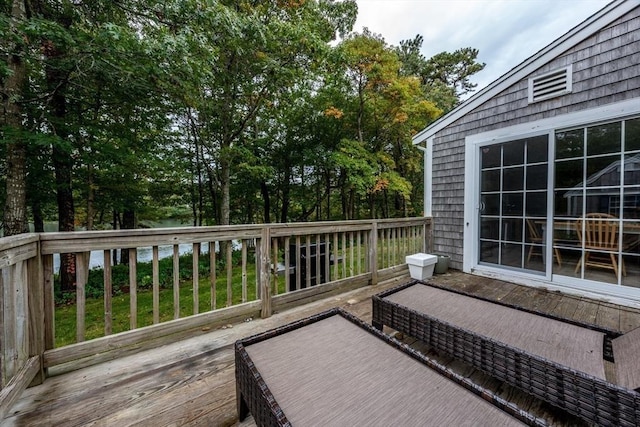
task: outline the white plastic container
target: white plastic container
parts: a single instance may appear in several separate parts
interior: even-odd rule
[[[418,280],[424,280],[433,276],[434,267],[437,262],[438,258],[436,255],[421,253],[406,256],[406,263],[408,264],[411,278]]]

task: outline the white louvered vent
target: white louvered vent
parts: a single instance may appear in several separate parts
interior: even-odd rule
[[[532,103],[566,94],[572,92],[572,66],[570,65],[567,67],[538,76],[529,79],[528,102]]]

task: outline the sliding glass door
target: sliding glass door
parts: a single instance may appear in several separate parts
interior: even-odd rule
[[[564,282],[579,280],[631,287],[640,287],[640,116],[627,119],[552,131],[547,134],[479,146],[479,170],[478,264],[549,276],[553,280],[563,275]]]
[[[496,265],[508,268],[539,272],[544,272],[545,242],[544,236],[547,218],[548,158],[548,135],[537,136],[481,147],[480,152],[481,174],[480,178],[479,259],[480,264]]]
[[[569,265],[565,268],[555,268],[554,273],[595,281],[628,286],[640,287],[640,118],[559,131],[555,135],[554,227],[555,231],[554,247],[565,255]]]

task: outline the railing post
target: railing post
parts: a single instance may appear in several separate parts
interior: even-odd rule
[[[44,305],[44,338],[45,350],[53,349],[55,346],[55,302],[53,278],[54,278],[54,264],[53,255],[41,255],[42,263],[42,282]]]
[[[369,260],[369,266],[371,273],[371,278],[370,285],[376,285],[378,282],[377,244],[378,236],[377,220],[372,220],[372,226],[369,238],[369,252],[368,256]]]
[[[272,313],[270,281],[271,277],[270,271],[271,257],[271,246],[270,229],[268,226],[264,226],[262,232],[260,248],[260,276],[261,290],[260,295],[262,303],[261,316],[263,318],[270,317]]]
[[[45,305],[43,281],[43,265],[41,261],[40,250],[40,246],[38,242],[37,257],[27,260],[27,268],[29,327],[29,356],[38,356],[40,363],[40,369],[30,385],[37,385],[44,382],[45,376],[43,365],[43,356],[45,348]]]

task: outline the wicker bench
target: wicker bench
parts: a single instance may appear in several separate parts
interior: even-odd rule
[[[583,419],[601,425],[640,426],[640,328],[623,335],[619,332],[526,309],[417,281],[413,281],[372,297],[373,311],[373,326],[381,330],[384,325],[423,341],[435,349],[465,362],[493,376]],[[616,377],[615,384],[607,380],[605,374],[605,360],[615,363]]]
[[[459,425],[546,425],[543,421],[447,369],[340,309],[335,309],[235,343],[235,361],[238,416],[242,422],[250,412],[258,426],[321,426]]]

